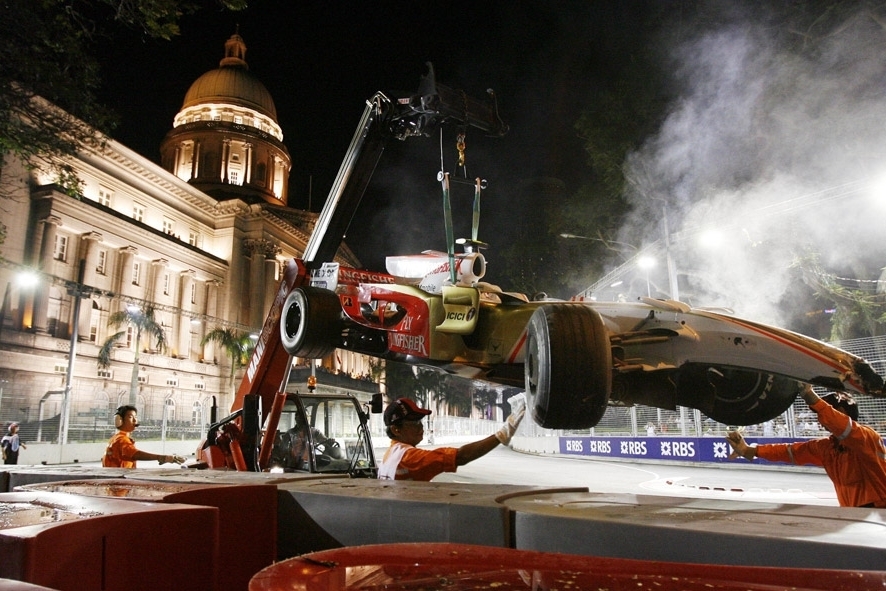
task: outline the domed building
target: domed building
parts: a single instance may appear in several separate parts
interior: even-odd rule
[[[67,431],[75,441],[87,436],[103,441],[114,431],[113,410],[134,398],[145,426],[174,425],[176,438],[191,438],[205,431],[214,403],[226,415],[243,369],[224,347],[205,336],[219,327],[241,335],[259,333],[275,298],[285,263],[302,256],[319,214],[287,207],[288,177],[291,163],[270,92],[246,67],[244,40],[237,33],[228,39],[219,67],[202,75],[191,85],[162,145],[160,165],[112,139],[99,147],[86,147],[68,162],[80,181],[76,191],[59,185],[55,171],[28,166],[9,155],[0,164],[0,182],[11,198],[4,201],[6,226],[0,269],[0,423],[20,421],[27,441],[59,441]],[[164,348],[127,325],[110,353],[110,367],[98,368],[98,351],[122,328],[110,322],[122,311],[151,309],[164,334]],[[368,373],[366,357],[340,350],[323,361],[324,377],[347,378]],[[334,259],[349,268],[361,265],[344,243]],[[377,383],[350,379],[348,391],[378,390]],[[40,446],[29,446],[21,462],[42,461]],[[34,108],[52,110],[57,108],[36,96]],[[24,274],[37,272],[35,285],[20,283]],[[63,429],[58,421],[66,404],[69,420]],[[333,387],[321,379],[319,387]]]
[[[225,42],[225,54],[218,67],[200,76],[187,91],[181,109],[174,118],[173,126],[161,145],[161,166],[176,176],[218,200],[237,198],[249,203],[263,202],[286,206],[291,159],[285,146],[273,99],[263,84],[250,72],[245,58],[246,46],[242,37],[236,33]]]

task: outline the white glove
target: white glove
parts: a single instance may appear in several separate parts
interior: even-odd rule
[[[508,445],[516,431],[525,414],[525,405],[521,405],[516,411],[510,414],[507,420],[495,434],[496,437],[502,445]]]

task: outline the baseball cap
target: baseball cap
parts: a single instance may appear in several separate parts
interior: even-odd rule
[[[389,426],[395,422],[402,420],[420,420],[426,416],[431,414],[432,411],[421,408],[413,401],[407,398],[399,398],[388,405],[384,412],[384,421],[386,426]]]
[[[830,392],[820,397],[820,398],[837,410],[842,412],[848,416],[853,420],[858,421],[858,408],[857,404],[853,398],[847,394],[841,393]]]

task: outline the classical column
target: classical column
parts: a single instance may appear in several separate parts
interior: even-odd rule
[[[52,272],[53,255],[58,226],[61,225],[61,219],[53,214],[41,220],[43,226],[42,239],[40,244],[39,265],[41,270],[48,273]],[[35,288],[33,318],[32,328],[38,332],[46,333],[47,329],[47,321],[49,296],[51,285],[47,282],[41,280]]]
[[[252,246],[249,274],[250,283],[249,300],[249,313],[248,317],[250,326],[262,326],[263,322],[262,308],[265,271],[264,263],[265,259],[265,245],[263,240],[254,240]]]
[[[268,240],[260,239],[251,239],[244,241],[244,246],[250,258],[249,271],[248,317],[250,326],[257,327],[263,326],[265,318],[266,303],[268,288],[267,283],[269,275],[272,284],[274,280],[274,274],[275,256],[280,250],[277,246]]]
[[[207,325],[207,322],[214,322],[218,315],[218,299],[219,289],[221,282],[217,280],[211,280],[206,282],[206,299],[204,303],[204,314],[209,320],[203,324],[204,334],[214,328]],[[209,342],[204,345],[203,352],[203,360],[208,363],[215,361],[215,343]]]
[[[116,271],[115,286],[117,292],[126,295],[131,295],[132,269],[135,257],[139,252],[134,246],[127,246],[119,249],[118,253],[118,263]]]
[[[251,184],[252,165],[253,151],[253,144],[249,143],[245,143],[245,155],[244,174],[244,178],[243,185]]]
[[[193,305],[191,295],[194,284],[196,273],[193,269],[180,272],[180,288],[179,307],[181,311],[179,315],[178,330],[176,348],[180,357],[186,358],[190,358],[190,340],[191,320],[193,316]]]
[[[173,162],[173,166],[172,173],[178,177],[182,162],[183,155],[182,146],[182,142],[179,142],[175,147],[174,151]]]
[[[221,181],[226,184],[229,184],[228,167],[231,149],[231,143],[230,139],[223,139],[222,158],[222,176]]]
[[[191,178],[188,180],[195,180],[198,170],[198,159],[200,143],[194,139],[192,150],[191,174]]]
[[[164,296],[173,294],[164,293],[164,288],[171,287],[170,283],[166,277],[168,270],[168,260],[162,259],[156,259],[151,262],[151,272],[152,290],[148,293],[152,293],[151,301],[156,302],[161,301]]]
[[[263,313],[264,318],[270,309],[277,292],[278,282],[277,275],[278,261],[273,254],[265,259],[265,276],[264,297],[262,309]]]
[[[96,268],[98,263],[99,243],[103,241],[103,236],[97,232],[90,232],[81,236],[81,241],[86,242],[83,251],[85,260],[83,284],[89,286],[94,286],[97,273]],[[79,318],[75,320],[78,324],[78,337],[81,341],[89,339],[90,333],[90,322],[93,308],[89,300],[80,307]]]

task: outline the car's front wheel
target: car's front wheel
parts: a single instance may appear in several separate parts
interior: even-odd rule
[[[610,396],[612,380],[612,358],[608,333],[599,314],[591,308],[580,305],[542,305],[534,312],[528,324],[524,372],[528,407],[535,422],[544,428],[561,429],[589,428],[597,424],[605,412]]]
[[[289,355],[311,359],[323,358],[335,349],[335,337],[340,329],[339,323],[341,308],[338,297],[335,293],[324,289],[312,287],[295,288],[287,297],[284,304],[280,322],[280,332],[282,345]]]

